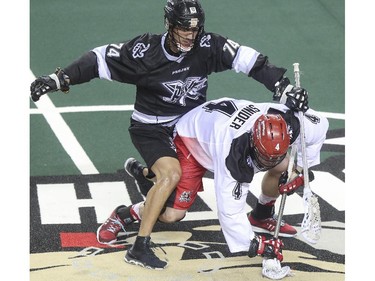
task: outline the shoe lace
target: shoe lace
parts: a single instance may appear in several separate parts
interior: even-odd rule
[[[121,228],[125,233],[126,231],[123,224],[120,220],[121,219],[115,218],[110,218],[109,227],[108,225],[107,230],[113,233],[116,233]]]
[[[156,255],[154,254],[157,248],[159,248],[165,255],[167,254],[165,250],[159,245],[151,241],[150,240],[149,245],[151,247],[147,247],[148,251],[149,249],[150,251],[149,253],[153,255]]]
[[[274,214],[270,219],[274,221],[275,225],[277,224],[277,214]],[[282,219],[280,225],[280,226],[284,226],[285,224],[285,220]]]

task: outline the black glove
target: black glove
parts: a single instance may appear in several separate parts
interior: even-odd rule
[[[309,109],[308,104],[308,92],[304,88],[296,87],[290,84],[290,80],[286,77],[276,83],[274,92],[273,99],[285,105],[292,110],[297,111],[301,111],[305,112]]]
[[[282,248],[284,245],[281,239],[277,238],[278,239],[274,238],[267,240],[266,240],[264,236],[258,236],[256,235],[253,240],[251,240],[248,256],[251,258],[257,256],[257,255],[261,255],[262,257],[271,258],[271,259],[276,258],[281,262],[283,259]]]
[[[53,92],[59,90],[60,90],[66,94],[69,90],[69,78],[64,72],[64,71],[59,68],[58,67],[54,73],[48,76],[43,76],[39,77],[33,82],[32,83],[30,87],[31,97],[34,102],[38,101],[40,97],[41,96],[49,92]]]

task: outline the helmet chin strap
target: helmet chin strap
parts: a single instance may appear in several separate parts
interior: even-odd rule
[[[183,47],[180,43],[176,42],[176,46],[179,51],[183,53],[186,53],[190,51],[191,49],[192,51],[193,46],[185,47]]]

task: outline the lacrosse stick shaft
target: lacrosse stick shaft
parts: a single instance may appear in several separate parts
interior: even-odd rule
[[[309,182],[308,169],[306,151],[305,134],[304,117],[304,113],[301,111],[299,111],[300,129],[301,149],[303,165],[304,185],[304,190],[308,191],[310,188]],[[299,63],[294,63],[293,65],[294,67],[295,83],[297,87],[300,87],[300,78]]]
[[[276,238],[277,239],[279,234],[281,223],[285,205],[287,195],[285,192],[282,196],[279,208],[276,227],[274,233],[274,238]],[[295,145],[293,145],[291,151],[288,166],[288,182],[290,181],[292,174],[294,164],[295,160],[296,150],[297,152],[297,146]]]

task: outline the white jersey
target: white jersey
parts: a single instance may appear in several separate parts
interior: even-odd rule
[[[254,174],[259,171],[252,162],[247,152],[249,148],[248,135],[257,118],[263,114],[274,113],[269,111],[276,110],[281,113],[285,113],[290,110],[284,104],[268,103],[256,103],[245,100],[237,100],[230,98],[222,98],[215,100],[209,101],[188,112],[177,122],[176,127],[177,132],[190,152],[199,163],[208,170],[214,173],[214,180],[219,220],[229,248],[231,252],[248,251],[250,242],[254,235],[245,211],[247,193]],[[328,127],[328,120],[310,108],[305,115],[305,127],[306,149],[309,167],[320,163],[320,150],[325,138]],[[299,132],[299,121],[296,129],[294,125],[289,127],[291,134]],[[291,114],[292,119],[298,120]],[[293,141],[297,136],[292,136]],[[303,162],[299,159],[299,165]],[[298,116],[298,112],[293,114]],[[295,140],[299,142],[299,137]],[[298,158],[302,157],[299,153]]]

